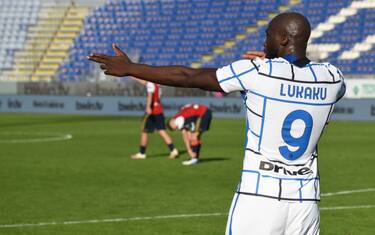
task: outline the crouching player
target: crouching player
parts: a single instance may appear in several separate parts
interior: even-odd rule
[[[177,114],[172,117],[168,123],[169,128],[172,130],[181,130],[183,140],[189,155],[191,159],[183,162],[183,165],[191,165],[199,163],[199,155],[202,143],[201,138],[203,132],[209,130],[210,125],[212,117],[212,113],[210,109],[206,106],[201,104],[187,104],[180,109]]]

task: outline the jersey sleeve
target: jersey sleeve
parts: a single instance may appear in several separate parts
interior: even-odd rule
[[[337,97],[337,101],[338,101],[345,95],[346,91],[346,86],[344,78],[340,70],[338,69],[337,68],[337,73],[339,74],[341,86],[339,91],[338,92]]]
[[[151,83],[152,82],[148,82],[147,81],[146,86],[147,93],[154,93],[155,91],[155,84]]]
[[[328,68],[335,81],[339,81],[340,82],[340,86],[337,92],[336,98],[336,102],[340,100],[345,95],[346,91],[346,86],[344,77],[341,71],[336,67],[330,64],[328,64]]]
[[[220,68],[216,72],[216,74],[219,84],[223,91],[227,93],[237,91],[244,91],[250,89],[249,84],[251,77],[257,75],[257,70],[258,68],[254,60],[239,60]]]

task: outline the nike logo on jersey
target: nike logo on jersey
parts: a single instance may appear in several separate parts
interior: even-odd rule
[[[315,100],[325,100],[327,96],[327,88],[319,87],[307,87],[299,85],[292,85],[288,84],[286,88],[284,85],[286,85],[282,83],[280,86],[280,96],[285,96],[297,98]]]
[[[261,161],[259,167],[260,170],[269,171],[273,171],[273,172],[281,174],[294,176],[299,175],[306,175],[312,173],[312,171],[311,169],[307,167],[303,167],[297,170],[295,170],[287,169],[286,166],[281,166],[274,163],[269,162]]]

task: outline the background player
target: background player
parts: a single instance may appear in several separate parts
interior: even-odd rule
[[[345,85],[341,72],[329,63],[315,63],[306,58],[306,49],[311,30],[309,22],[303,15],[296,13],[282,13],[273,18],[267,27],[264,48],[266,59],[241,60],[219,69],[209,68],[195,69],[179,66],[156,67],[132,63],[126,55],[118,50],[116,56],[111,56],[96,54],[89,56],[90,60],[100,63],[106,74],[118,76],[131,75],[146,80],[172,86],[201,88],[205,90],[231,92],[240,91],[247,111],[245,154],[242,175],[229,212],[226,234],[230,235],[267,234],[319,234],[319,210],[316,202],[319,201],[319,179],[317,160],[317,143],[329,121],[333,106],[345,94]]]
[[[159,84],[148,82],[146,84],[147,93],[146,104],[145,115],[142,122],[142,129],[141,133],[140,142],[139,152],[131,156],[132,159],[146,159],[146,150],[148,142],[148,134],[153,133],[155,129],[156,129],[168,147],[169,151],[170,151],[169,158],[172,159],[176,158],[178,156],[178,152],[173,143],[171,138],[166,131],[165,120],[162,103],[161,102],[161,92]]]
[[[202,104],[187,104],[180,109],[170,120],[168,123],[169,127],[173,130],[180,129],[186,148],[191,159],[183,162],[183,165],[191,165],[199,163],[199,156],[202,144],[201,139],[203,132],[209,130],[210,125],[212,117],[212,113],[210,109],[206,106]]]

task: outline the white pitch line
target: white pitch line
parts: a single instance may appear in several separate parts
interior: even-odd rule
[[[367,189],[351,190],[342,191],[329,193],[322,193],[321,196],[326,197],[331,196],[342,195],[358,193],[370,192],[375,191],[375,188],[367,188]]]
[[[54,225],[61,225],[84,224],[107,223],[119,222],[136,221],[166,219],[185,218],[200,217],[223,216],[228,214],[226,213],[201,213],[199,214],[189,214],[167,215],[154,216],[138,217],[119,218],[107,219],[96,219],[90,220],[74,221],[54,222],[56,221],[50,222],[33,223],[17,224],[6,224],[0,225],[0,228],[8,228],[31,227],[36,227]]]
[[[227,213],[222,213],[218,212],[216,213],[207,213],[189,214],[167,215],[152,216],[140,217],[116,218],[108,219],[95,219],[91,220],[71,221],[55,222],[57,221],[47,222],[34,223],[12,224],[0,224],[0,229],[7,228],[33,227],[49,226],[58,225],[86,224],[107,223],[121,222],[134,221],[141,221],[152,220],[165,219],[186,218],[199,217],[222,216],[227,215]],[[355,205],[351,206],[347,206],[325,207],[320,207],[320,210],[324,211],[329,210],[336,210],[359,209],[368,209],[375,208],[375,205]],[[343,195],[348,194],[370,192],[375,191],[375,188],[366,188],[368,189],[350,190],[328,193],[323,193],[322,196],[328,196]]]
[[[120,222],[139,221],[166,219],[186,218],[199,217],[227,216],[227,213],[223,213],[217,212],[219,213],[212,213],[190,214],[169,215],[159,216],[135,217],[121,218],[105,219],[101,219],[85,220],[79,221],[49,222],[34,223],[16,224],[6,224],[0,225],[0,229],[5,228],[11,228],[34,227],[48,226],[59,225],[63,225],[86,224],[110,223]],[[332,210],[337,210],[360,209],[368,209],[375,208],[375,205],[355,205],[351,206],[347,206],[327,207],[322,207],[319,209],[323,211]]]
[[[328,207],[321,207],[318,209],[323,210],[337,210],[354,209],[368,209],[375,208],[375,205],[357,205],[355,206],[344,206]]]
[[[74,137],[70,134],[50,134],[56,136],[47,137],[49,136],[37,138],[23,139],[14,139],[4,140],[0,140],[0,143],[12,144],[21,143],[34,143],[43,142],[62,141],[71,139]],[[41,136],[40,133],[39,136]]]

